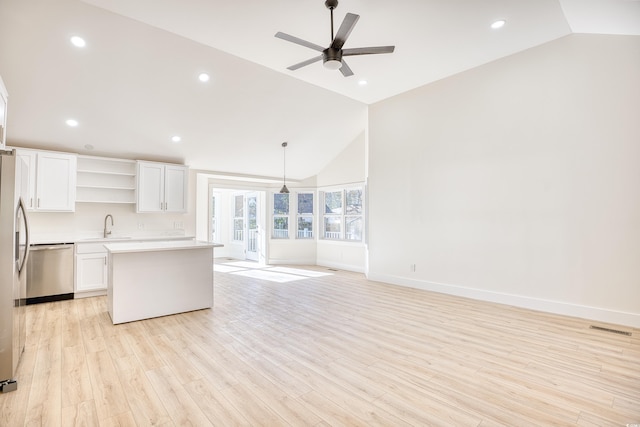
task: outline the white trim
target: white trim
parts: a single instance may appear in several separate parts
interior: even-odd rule
[[[419,280],[398,276],[369,273],[367,279],[376,281],[446,294],[508,305],[534,310],[614,324],[640,328],[640,314],[618,311],[602,308],[581,305],[532,297],[497,292],[454,285]]]

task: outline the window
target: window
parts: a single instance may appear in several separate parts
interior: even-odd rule
[[[273,238],[289,238],[289,194],[285,193],[276,193],[274,194],[273,226]]]
[[[297,216],[297,238],[313,238],[313,210],[314,206],[313,201],[313,193],[297,193],[297,199],[298,203],[297,208],[298,215]]]
[[[323,238],[327,239],[357,241],[363,241],[363,192],[362,188],[350,188],[345,190],[329,191],[322,193],[324,202],[323,225]]]
[[[233,231],[233,241],[244,241],[244,195],[235,195],[234,198],[234,208]]]

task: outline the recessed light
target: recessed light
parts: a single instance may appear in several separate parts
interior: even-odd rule
[[[82,37],[76,36],[72,36],[70,39],[71,42],[74,46],[79,47],[84,47],[86,46],[86,42]]]
[[[359,83],[358,84],[361,86],[366,86],[368,84],[367,80],[361,80],[357,82]]]
[[[199,73],[198,79],[202,82],[206,82],[210,80],[210,76],[206,73],[201,73],[200,75]]]
[[[497,20],[491,24],[491,28],[496,29],[498,29],[502,27],[506,24],[506,21],[504,20]]]
[[[66,119],[66,124],[71,127],[76,127],[80,124],[79,123],[77,120],[73,119],[68,119],[67,121]]]
[[[181,141],[181,137],[176,135],[171,138],[172,142],[177,143],[179,143]]]

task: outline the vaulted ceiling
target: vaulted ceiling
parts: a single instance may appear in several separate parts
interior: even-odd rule
[[[326,47],[330,42],[330,15],[322,0],[223,1],[213,0],[1,0],[0,5],[0,73],[9,92],[8,141],[15,145],[71,151],[85,154],[184,162],[195,168],[223,172],[276,177],[282,174],[282,142],[287,140],[287,176],[300,179],[316,174],[365,130],[367,105],[446,77],[573,33],[640,34],[640,2],[636,0],[469,0],[449,1],[423,0],[342,0],[334,13],[336,30],[347,12],[361,15],[344,48],[389,45],[397,46],[393,54],[348,57],[348,63],[355,75],[348,77],[324,68],[321,61],[291,72],[286,67],[318,55],[316,51],[273,37],[278,30]],[[84,37],[87,46],[78,49],[68,41],[74,35]],[[497,19],[507,21],[501,29],[490,28]],[[76,128],[64,124],[69,117],[79,121]],[[210,74],[209,82],[198,81],[200,72]],[[172,136],[181,136],[179,144],[171,141]]]

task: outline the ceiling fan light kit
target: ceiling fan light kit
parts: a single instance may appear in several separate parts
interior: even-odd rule
[[[325,68],[333,70],[339,69],[345,78],[354,74],[342,57],[349,56],[388,53],[394,52],[395,46],[384,46],[342,49],[345,43],[360,16],[348,12],[334,37],[334,31],[333,10],[338,6],[338,0],[325,0],[325,6],[330,10],[331,18],[331,42],[330,46],[326,48],[288,34],[280,32],[276,33],[275,37],[321,52],[321,55],[312,58],[286,68],[293,71],[316,62],[322,60]]]

